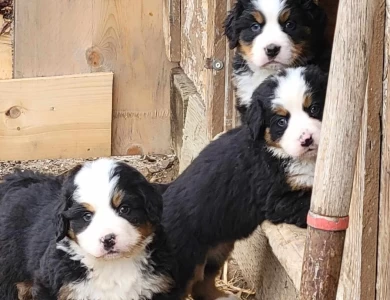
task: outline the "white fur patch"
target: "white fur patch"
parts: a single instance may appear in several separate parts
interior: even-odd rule
[[[289,183],[299,187],[305,187],[310,188],[313,186],[315,169],[315,157],[305,159],[297,159],[293,160],[287,165],[286,170],[287,175],[289,179]]]
[[[89,269],[88,275],[86,279],[80,282],[76,282],[66,286],[69,294],[67,299],[72,299],[105,300],[150,299],[154,294],[167,291],[172,283],[167,277],[159,276],[150,273],[145,267],[148,263],[149,255],[144,250],[137,255],[130,258],[125,258],[110,260],[97,259],[85,252],[80,248],[74,247],[74,245],[69,248],[60,243],[57,248],[61,249],[69,253],[74,260],[78,260]],[[145,243],[149,243],[153,237],[148,237]],[[67,240],[71,243],[75,243],[74,242]]]

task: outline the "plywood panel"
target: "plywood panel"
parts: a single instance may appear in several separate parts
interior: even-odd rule
[[[113,103],[113,154],[139,154],[151,152],[164,153],[170,153],[170,70],[177,65],[168,61],[165,52],[162,24],[162,1],[148,0],[138,1],[118,0],[114,1],[94,0],[93,27],[93,50],[91,54],[93,71],[109,70],[115,72]]]
[[[8,80],[0,81],[0,121],[0,160],[20,160],[50,158],[92,157],[101,156],[109,156],[111,152],[111,121],[112,99],[112,87],[113,73],[100,73],[82,75],[26,79]]]

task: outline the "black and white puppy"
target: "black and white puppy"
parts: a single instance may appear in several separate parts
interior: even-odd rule
[[[207,146],[184,172],[171,184],[163,195],[164,203],[163,224],[169,234],[169,239],[179,263],[179,273],[178,284],[182,290],[182,294],[189,293],[196,299],[225,299],[234,297],[217,290],[214,284],[215,277],[233,247],[235,241],[248,237],[265,219],[275,223],[289,223],[302,227],[306,227],[306,219],[310,204],[316,157],[321,131],[321,123],[326,91],[327,77],[318,67],[308,66],[282,70],[265,80],[253,94],[252,104],[249,108],[246,123],[222,135]]]
[[[253,92],[265,78],[279,70],[288,67],[294,67],[312,64],[322,65],[326,72],[329,66],[330,58],[329,48],[325,44],[324,33],[327,19],[323,10],[315,4],[313,0],[238,0],[225,21],[225,32],[231,49],[237,48],[236,54],[233,61],[233,81],[236,89],[237,107],[243,121],[247,109],[251,102]]]
[[[88,300],[164,299],[174,284],[173,277],[176,262],[173,258],[160,222],[162,211],[162,198],[160,193],[136,170],[126,164],[109,159],[99,159],[76,167],[66,175],[57,177],[30,172],[17,172],[6,177],[0,186],[0,300],[18,300],[17,284],[32,284],[31,292],[33,299],[42,300],[69,299]]]

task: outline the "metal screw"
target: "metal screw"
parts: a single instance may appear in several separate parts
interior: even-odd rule
[[[222,61],[215,59],[214,59],[212,63],[212,67],[213,69],[218,71],[223,69],[224,67],[224,63]]]

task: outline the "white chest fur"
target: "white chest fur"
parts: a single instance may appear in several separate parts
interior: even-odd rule
[[[264,69],[260,69],[253,73],[249,72],[238,74],[234,74],[234,84],[237,89],[237,95],[239,99],[240,103],[238,104],[248,107],[250,104],[252,95],[255,90],[268,76],[276,73],[276,71]]]
[[[80,261],[89,269],[88,274],[86,279],[80,282],[72,283],[64,287],[60,294],[66,295],[59,298],[65,300],[130,300],[149,299],[155,294],[168,290],[171,283],[167,277],[159,276],[149,273],[146,266],[149,254],[144,251],[135,257],[112,260],[107,261],[103,260],[98,260],[87,255],[73,252],[73,259],[78,259],[83,256]]]
[[[289,163],[286,168],[287,175],[290,181],[294,186],[301,187],[311,188],[313,185],[315,169],[315,158],[312,158],[304,160],[294,160]]]

